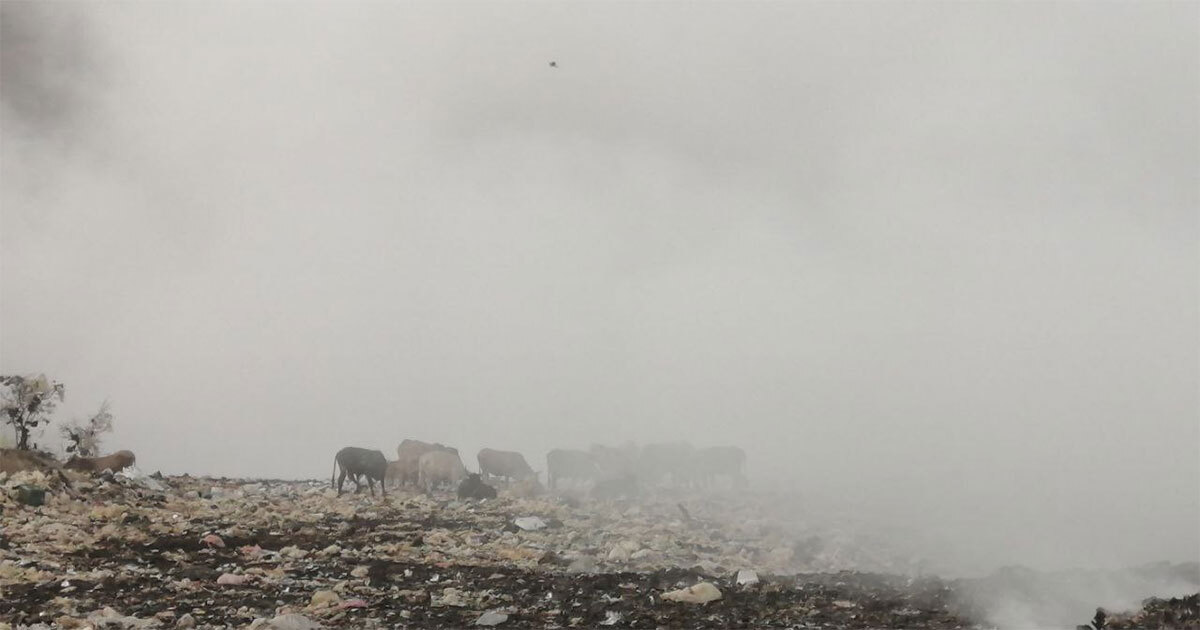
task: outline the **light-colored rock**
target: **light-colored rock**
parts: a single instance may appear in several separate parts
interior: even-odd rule
[[[341,602],[341,597],[335,592],[331,590],[317,590],[311,597],[309,607],[316,608],[335,606]]]
[[[319,630],[324,626],[302,615],[294,613],[290,613],[277,616],[266,623],[262,628],[264,630]]]
[[[466,597],[464,592],[459,589],[452,587],[448,587],[443,590],[441,594],[433,597],[430,604],[435,607],[439,606],[462,607],[468,606],[470,603]]]

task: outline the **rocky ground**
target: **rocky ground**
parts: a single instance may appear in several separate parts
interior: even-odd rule
[[[987,624],[978,611],[955,595],[958,585],[932,577],[920,578],[845,570],[879,560],[869,547],[837,544],[830,535],[798,538],[769,519],[768,501],[748,494],[703,499],[660,496],[637,502],[503,496],[483,503],[402,491],[383,498],[349,494],[339,497],[321,482],[247,481],[182,477],[156,478],[136,474],[91,478],[55,472],[0,473],[0,626],[82,628],[216,627],[298,629],[322,627],[628,627],[961,628]],[[1111,627],[1136,627],[1144,621],[1199,628],[1194,597],[1187,601],[1157,600],[1140,613],[1110,617]],[[31,506],[28,485],[47,489],[44,505]]]

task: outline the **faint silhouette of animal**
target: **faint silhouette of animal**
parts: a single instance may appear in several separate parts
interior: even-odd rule
[[[637,473],[636,447],[613,447],[597,444],[591,444],[589,451],[597,465],[601,479],[611,479],[623,477]]]
[[[336,482],[336,487],[339,497],[342,493],[345,478],[349,475],[356,485],[356,493],[361,491],[361,485],[360,476],[365,476],[372,496],[374,496],[374,481],[379,481],[381,494],[386,492],[385,481],[388,463],[382,452],[377,450],[372,450],[356,447],[346,447],[336,452],[333,473],[337,474],[340,466],[341,471]],[[335,484],[331,474],[331,486]]]
[[[621,476],[600,480],[593,486],[589,493],[590,498],[604,501],[624,498],[629,499],[637,497],[639,493],[637,478],[632,473]]]
[[[519,480],[537,476],[522,455],[518,452],[506,451],[484,448],[477,455],[480,473],[486,482],[490,476],[502,477],[508,480]]]
[[[134,453],[127,450],[121,450],[106,456],[93,458],[73,456],[62,467],[69,469],[88,472],[101,472],[108,469],[115,473],[135,464],[136,460]]]
[[[495,488],[485,483],[482,479],[480,474],[474,473],[470,473],[465,480],[460,483],[457,490],[457,497],[462,498],[485,499],[493,499],[497,497],[497,492]]]
[[[545,495],[547,490],[536,477],[531,477],[509,484],[505,489],[506,495],[516,498],[520,498],[527,499]]]
[[[651,484],[661,483],[665,478],[669,477],[673,486],[687,486],[692,484],[694,479],[694,463],[695,449],[688,442],[672,442],[668,443],[649,444],[642,448],[638,460],[639,477]]]
[[[447,486],[453,487],[467,477],[468,472],[462,463],[457,451],[443,450],[435,450],[426,453],[421,456],[418,463],[419,473],[418,484],[428,492],[432,492],[435,487]]]
[[[581,450],[559,449],[553,449],[547,455],[547,483],[551,491],[555,489],[558,482],[564,479],[583,481],[595,479],[600,471],[590,453]]]
[[[693,460],[693,471],[699,484],[703,486],[712,486],[717,477],[723,477],[729,480],[731,486],[736,488],[745,486],[747,482],[745,474],[746,460],[746,454],[741,448],[734,446],[717,446],[697,450]]]

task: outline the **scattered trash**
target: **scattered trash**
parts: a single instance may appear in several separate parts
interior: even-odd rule
[[[309,607],[313,608],[328,607],[337,605],[341,603],[341,597],[335,592],[331,590],[318,590],[310,597]]]
[[[718,588],[712,584],[707,582],[701,582],[687,588],[663,593],[661,596],[662,600],[690,603],[705,603],[721,599],[722,594]]]
[[[460,607],[468,606],[470,602],[466,598],[464,592],[457,588],[449,587],[442,590],[441,594],[431,599],[431,605],[435,606]]]
[[[314,630],[318,628],[461,627],[495,621],[498,627],[906,627],[930,630],[971,627],[954,601],[963,582],[908,577],[907,566],[842,527],[793,529],[767,496],[745,493],[687,498],[690,524],[681,519],[681,494],[646,490],[634,501],[546,496],[516,497],[502,484],[499,499],[460,501],[452,494],[389,489],[387,499],[329,491],[328,482],[255,481],[165,476],[161,493],[112,474],[94,476],[68,471],[21,470],[0,477],[0,627],[125,629],[152,628],[232,628],[260,630]],[[1105,628],[1119,628],[1118,619],[1139,619],[1142,627],[1160,627],[1186,618],[1189,604],[1148,600],[1138,618],[1110,612]],[[42,506],[25,508],[16,488],[26,485],[45,489]],[[1173,580],[1191,585],[1192,568]]]
[[[123,480],[154,491],[163,491],[166,487],[162,482],[155,478],[144,473],[134,465],[130,465],[115,473],[113,477],[118,480]]]
[[[259,558],[265,555],[264,549],[257,545],[239,547],[239,551],[246,559],[254,559]]]
[[[522,517],[515,519],[514,524],[522,530],[531,531],[541,530],[547,527],[546,521],[536,516],[530,516],[528,517]]]
[[[611,626],[620,622],[623,618],[621,613],[614,611],[605,611],[605,619],[598,624],[602,626]]]
[[[502,612],[492,611],[487,611],[478,618],[477,618],[474,625],[479,626],[495,626],[503,623],[508,620],[508,615]]]
[[[250,581],[251,577],[250,575],[225,573],[216,579],[216,583],[220,585],[243,585]]]

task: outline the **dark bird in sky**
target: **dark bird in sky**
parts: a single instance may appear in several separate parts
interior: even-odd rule
[[[549,64],[550,67],[554,67],[554,68],[558,67],[556,61],[550,61]]]

